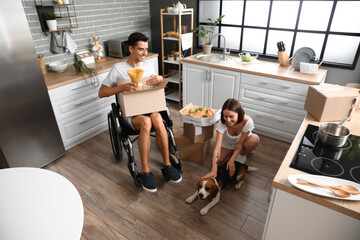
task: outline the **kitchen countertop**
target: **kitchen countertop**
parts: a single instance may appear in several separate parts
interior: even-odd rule
[[[307,174],[302,171],[290,168],[290,164],[296,152],[304,134],[308,124],[316,125],[320,125],[321,123],[315,120],[312,116],[308,114],[304,120],[298,132],[285,157],[272,183],[272,187],[279,189],[294,195],[313,202],[334,210],[354,218],[360,220],[360,201],[339,200],[330,198],[323,197],[311,194],[298,189],[291,185],[288,180],[288,176],[292,174]],[[356,110],[354,111],[350,121],[348,121],[343,125],[350,129],[351,134],[360,136],[360,110],[358,105]],[[359,89],[350,89],[359,95]]]
[[[200,53],[182,59],[182,62],[202,65],[212,67],[228,70],[246,73],[269,77],[302,83],[313,85],[317,85],[323,83],[325,79],[327,73],[327,69],[319,69],[317,74],[304,74],[294,70],[290,67],[283,67],[279,65],[279,63],[267,61],[260,60],[260,63],[238,63],[234,61],[234,60],[241,59],[237,56],[230,56],[233,60],[220,63],[205,62],[196,59],[196,55],[204,54]]]
[[[64,72],[60,73],[56,72],[48,71],[48,73],[44,75],[45,83],[48,89],[49,90],[63,86],[72,83],[85,79],[81,75],[77,75],[75,69],[73,65],[70,65]],[[119,62],[125,61],[129,58],[128,57],[122,58],[122,59],[110,57],[105,57],[106,61],[105,62],[95,63],[97,62],[86,65],[90,68],[92,68],[96,69],[97,73],[100,74],[105,73],[110,71],[114,64],[118,63]],[[150,59],[156,57],[158,57],[158,54],[154,53],[149,53],[146,58],[146,59]]]

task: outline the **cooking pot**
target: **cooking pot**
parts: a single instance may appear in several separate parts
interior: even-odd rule
[[[329,146],[334,147],[339,147],[343,146],[346,142],[350,134],[350,130],[342,125],[342,123],[346,121],[349,118],[345,118],[340,124],[332,123],[327,123],[327,122],[320,124],[319,129],[318,136],[318,140]]]

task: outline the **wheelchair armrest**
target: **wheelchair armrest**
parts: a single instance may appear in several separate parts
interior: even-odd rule
[[[114,117],[117,118],[119,117],[119,110],[116,104],[114,103],[112,103],[111,106]]]

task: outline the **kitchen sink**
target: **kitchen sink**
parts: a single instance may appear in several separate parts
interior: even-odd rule
[[[224,62],[228,61],[232,59],[231,57],[226,56],[224,60],[223,55],[217,54],[202,54],[195,57],[197,58],[195,59],[206,62],[210,62],[217,63]]]

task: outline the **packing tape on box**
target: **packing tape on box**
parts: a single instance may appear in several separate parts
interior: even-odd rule
[[[318,70],[319,67],[318,64],[308,63],[300,62],[300,71],[301,73],[310,74],[316,74]]]

